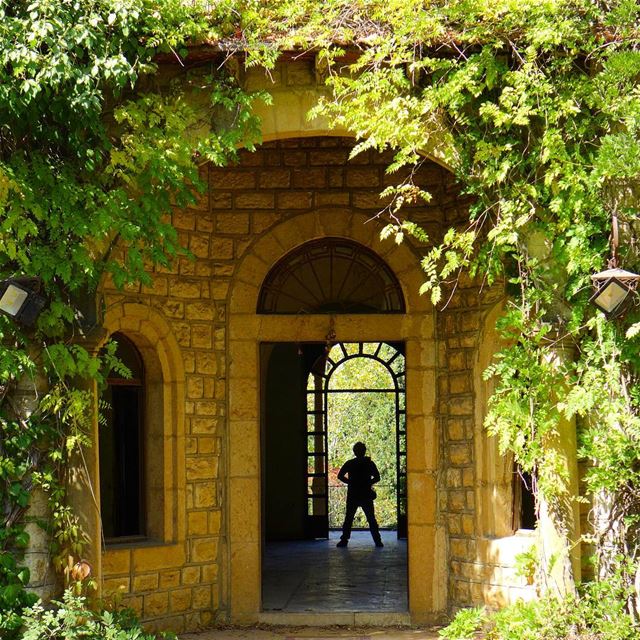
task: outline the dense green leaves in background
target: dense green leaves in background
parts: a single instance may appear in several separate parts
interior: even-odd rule
[[[352,447],[359,440],[367,446],[367,454],[377,465],[381,478],[374,488],[377,494],[375,505],[376,518],[381,527],[397,528],[396,397],[394,380],[385,366],[373,358],[357,357],[344,361],[332,374],[328,388],[327,409],[329,468],[329,523],[331,528],[342,528],[345,513],[347,486],[337,479],[338,470],[347,460],[354,457]],[[392,358],[397,351],[392,347],[383,343],[378,356],[387,360]],[[367,527],[366,519],[359,509],[354,522],[355,527]],[[332,359],[337,362],[343,357],[339,347],[335,346],[329,354]],[[375,351],[378,343],[371,343],[364,346],[365,353]],[[398,356],[394,366],[404,369],[404,356]],[[331,393],[333,389],[353,389],[347,393]],[[356,352],[353,344],[346,346],[350,353]],[[400,402],[404,401],[404,395],[400,394]]]

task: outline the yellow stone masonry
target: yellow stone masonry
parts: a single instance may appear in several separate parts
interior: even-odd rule
[[[427,298],[419,296],[421,248],[406,242],[400,245],[378,239],[382,222],[374,219],[382,204],[377,193],[390,181],[384,170],[391,155],[367,151],[349,161],[352,139],[306,134],[324,132],[304,122],[281,125],[291,115],[284,101],[294,83],[316,81],[307,63],[289,67],[276,81],[276,108],[264,113],[266,141],[255,153],[240,150],[238,164],[227,168],[201,166],[201,176],[210,187],[193,208],[174,211],[172,222],[194,259],[181,258],[170,268],[156,270],[151,286],[120,293],[105,282],[106,331],[124,331],[161,372],[161,399],[149,417],[160,446],[162,496],[150,505],[162,514],[162,525],[144,542],[113,545],[100,553],[102,595],[117,597],[138,611],[150,628],[170,628],[177,632],[198,629],[215,621],[256,622],[260,620],[261,523],[260,492],[259,342],[323,340],[329,326],[327,316],[285,317],[256,315],[259,288],[267,272],[283,255],[305,241],[328,236],[350,238],[375,250],[398,276],[407,302],[407,314],[392,316],[335,316],[335,330],[341,340],[402,340],[406,341],[409,523],[409,603],[413,622],[435,621],[456,607],[483,602],[493,605],[528,596],[530,589],[513,573],[514,558],[502,549],[526,549],[532,540],[511,531],[511,515],[491,513],[490,489],[503,506],[511,499],[511,485],[503,481],[509,461],[500,460],[480,429],[486,390],[478,373],[498,344],[490,322],[502,291],[462,279],[444,311],[435,314]],[[463,220],[466,209],[447,170],[428,161],[414,178],[434,194],[430,203],[410,208],[410,216],[437,238],[447,226]]]

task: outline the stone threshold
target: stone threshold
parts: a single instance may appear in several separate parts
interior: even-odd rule
[[[259,614],[258,620],[260,624],[279,626],[313,626],[322,627],[345,626],[359,626],[402,627],[411,625],[411,620],[409,612],[387,612],[365,611],[356,612],[342,611],[318,612],[298,612],[264,611]]]

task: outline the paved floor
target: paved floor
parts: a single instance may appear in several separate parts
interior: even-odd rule
[[[375,548],[368,530],[353,532],[348,548],[335,548],[340,532],[332,532],[329,540],[270,543],[266,545],[263,567],[263,610],[293,613],[304,612],[406,612],[408,607],[407,588],[407,560],[406,541],[397,541],[396,532],[382,532],[385,548]]]

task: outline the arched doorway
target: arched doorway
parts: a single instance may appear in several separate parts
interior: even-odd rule
[[[238,622],[293,622],[300,619],[263,611],[262,594],[263,503],[264,499],[263,476],[267,462],[261,453],[262,420],[265,414],[264,369],[261,352],[265,345],[287,345],[291,364],[300,361],[297,346],[314,343],[324,348],[327,336],[334,331],[338,340],[347,343],[404,342],[407,378],[416,392],[407,394],[406,406],[407,436],[408,556],[407,569],[410,620],[416,622],[434,620],[446,605],[446,581],[443,526],[437,522],[436,474],[438,455],[437,447],[434,380],[436,356],[433,312],[427,301],[417,295],[421,279],[418,263],[408,247],[379,241],[379,227],[360,214],[336,215],[335,211],[321,209],[312,214],[302,214],[284,221],[261,237],[249,248],[237,271],[229,299],[229,410],[227,504],[228,545],[226,551],[229,560],[228,599],[231,620]],[[381,261],[399,282],[405,305],[404,312],[378,309],[365,313],[319,309],[286,313],[259,313],[258,301],[267,276],[282,259],[305,245],[304,238],[312,242],[333,238],[362,246]],[[327,623],[389,623],[390,612],[356,613],[328,614]],[[407,614],[392,614],[393,620],[409,622]],[[313,618],[318,622],[323,619],[319,613]]]
[[[328,530],[340,528],[344,514],[347,487],[337,479],[337,472],[343,462],[352,456],[351,449],[355,440],[366,442],[368,453],[376,463],[381,473],[381,481],[375,487],[377,494],[376,506],[377,520],[382,528],[397,531],[398,538],[407,538],[406,451],[406,397],[404,343],[368,342],[349,343],[339,342],[330,349],[320,366],[311,371],[307,385],[307,486],[311,489],[307,512],[308,519],[318,524],[309,525],[328,537]],[[360,512],[356,518],[356,528],[366,528]],[[327,451],[326,458],[321,452]]]
[[[392,487],[392,495],[382,495],[378,506],[395,503],[394,530],[401,523],[403,539],[406,535],[406,429],[404,344],[335,342],[329,334],[325,343],[263,345],[261,369],[265,372],[262,387],[263,406],[262,429],[264,545],[263,549],[262,602],[266,611],[406,610],[406,549],[400,544],[387,549],[383,559],[362,547],[358,561],[335,550],[330,528],[336,531],[343,488],[335,484],[329,493],[329,478],[340,464],[335,456],[348,455],[349,451],[329,450],[328,435],[342,430],[341,442],[360,440],[377,422],[369,412],[371,401],[355,421],[346,414],[361,404],[364,394],[378,400],[390,399],[389,421],[379,425],[379,438],[371,444],[386,472],[388,447],[379,446],[390,440],[395,475],[381,489],[385,493]],[[299,314],[402,314],[405,310],[404,295],[397,279],[384,261],[366,246],[338,237],[328,237],[304,243],[281,258],[263,280],[257,305],[258,314],[288,315]],[[368,364],[378,365],[368,383],[358,380]],[[389,584],[389,562],[397,569],[393,573],[397,583]],[[298,362],[292,359],[294,346]],[[331,509],[334,522],[330,524]]]

